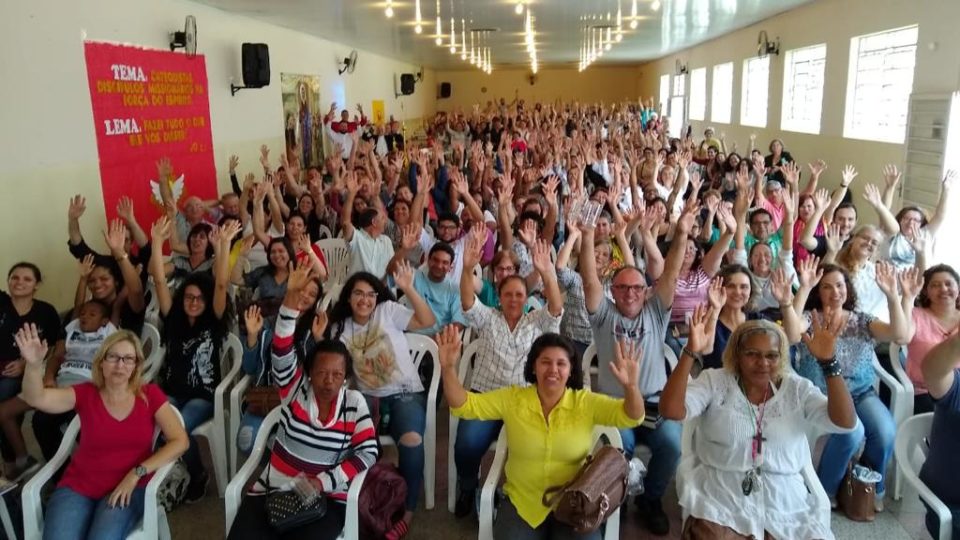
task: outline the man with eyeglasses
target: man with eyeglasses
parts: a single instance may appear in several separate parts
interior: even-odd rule
[[[669,521],[662,508],[661,499],[680,461],[681,423],[659,418],[654,405],[667,381],[664,344],[679,273],[686,250],[688,236],[695,220],[695,208],[689,207],[680,216],[670,249],[665,259],[663,271],[655,286],[648,289],[645,276],[637,267],[625,266],[613,275],[611,288],[613,300],[605,297],[593,256],[580,259],[586,308],[590,319],[599,365],[598,392],[622,398],[622,385],[618,384],[609,367],[613,359],[616,340],[625,339],[638,342],[643,349],[643,360],[640,367],[639,386],[647,405],[647,421],[641,427],[621,431],[624,452],[632,457],[636,443],[640,442],[650,448],[652,455],[645,483],[645,493],[637,497],[636,501],[642,521],[653,534],[664,535],[669,532]],[[594,227],[582,226],[582,253],[592,253],[594,248]]]
[[[423,267],[414,272],[414,287],[418,293],[428,305],[435,315],[436,323],[431,327],[412,331],[424,335],[432,336],[448,325],[452,324],[462,329],[466,323],[461,306],[461,300],[459,287],[448,281],[455,255],[452,247],[448,243],[438,242],[431,248],[426,261],[426,271]]]
[[[464,269],[463,260],[463,253],[467,236],[461,225],[461,217],[455,212],[443,212],[438,217],[436,235],[435,239],[424,232],[421,232],[419,242],[424,253],[430,253],[436,243],[441,242],[450,246],[454,252],[454,258],[446,279],[452,286],[457,287]],[[469,185],[462,173],[451,166],[449,174],[451,190],[456,194],[451,200],[451,205],[457,205],[459,200],[469,215],[469,223],[485,223],[483,211],[471,195],[469,189]],[[426,260],[421,268],[426,270],[427,264]],[[464,225],[468,220],[464,218]]]

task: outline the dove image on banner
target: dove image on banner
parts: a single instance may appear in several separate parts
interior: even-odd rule
[[[189,56],[179,52],[89,41],[84,43],[85,54],[99,159],[102,192],[108,220],[116,216],[116,207],[121,195],[133,198],[138,219],[145,227],[161,214],[160,181],[169,181],[179,208],[190,197],[195,196],[204,200],[217,198],[216,172],[213,154],[205,62],[203,55]],[[173,171],[169,179],[158,178],[157,163],[163,157],[170,158]]]

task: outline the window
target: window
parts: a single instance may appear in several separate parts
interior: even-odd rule
[[[731,123],[731,117],[733,80],[733,62],[713,66],[711,104],[711,121],[719,123]]]
[[[740,123],[745,126],[766,127],[767,120],[769,74],[769,56],[745,59],[743,67],[741,106],[741,114]]]
[[[665,113],[669,105],[670,89],[670,75],[665,74],[660,77],[660,83],[659,103],[662,108]]]
[[[909,98],[912,90],[918,33],[917,25],[904,28],[852,38],[850,50],[850,69],[848,77],[844,130],[844,137],[903,144],[904,140]]]
[[[698,68],[691,71],[690,82],[689,115],[690,120],[705,120],[706,98],[706,68]]]
[[[781,129],[814,134],[820,133],[826,51],[826,45],[822,44],[809,47],[787,51],[785,58],[783,106],[781,120]]]
[[[673,77],[673,92],[670,101],[670,112],[669,133],[671,137],[681,137],[681,132],[685,122],[685,75],[677,75]]]

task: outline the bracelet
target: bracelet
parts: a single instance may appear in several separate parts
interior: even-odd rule
[[[841,375],[842,371],[839,361],[835,357],[827,361],[820,362],[820,366],[823,372],[824,377],[828,378],[837,376]]]
[[[129,255],[126,253],[125,252],[122,256],[116,257],[115,258],[116,262],[117,260],[118,262],[129,258]]]
[[[702,361],[702,354],[695,353],[690,350],[686,347],[684,346],[681,350],[681,354],[684,354],[695,360]]]

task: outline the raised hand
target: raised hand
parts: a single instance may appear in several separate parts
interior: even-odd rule
[[[686,236],[691,231],[696,219],[696,215],[699,211],[699,206],[698,205],[690,207],[689,206],[684,209],[677,223],[677,232]]]
[[[30,365],[41,365],[46,357],[49,349],[46,340],[41,340],[36,325],[32,323],[27,323],[15,334],[14,339],[19,350],[21,359]]]
[[[439,360],[441,369],[456,369],[461,349],[461,341],[460,332],[455,325],[448,325],[436,334],[435,338],[438,344]]]
[[[132,199],[127,196],[120,197],[117,207],[117,213],[122,219],[128,223],[135,221],[134,212],[134,205]]]
[[[359,183],[356,176],[353,172],[348,172],[343,175],[344,179],[345,186],[349,193],[354,194],[358,192],[360,188]]]
[[[708,299],[710,307],[715,311],[719,311],[725,304],[727,300],[727,294],[722,277],[718,276],[711,280],[708,290]]]
[[[471,234],[467,238],[463,256],[463,267],[465,272],[469,270],[472,271],[475,266],[481,262],[484,245],[484,242],[475,236]]]
[[[639,372],[643,354],[639,341],[625,339],[617,341],[614,351],[614,361],[609,364],[611,371],[616,379],[626,390],[636,386],[639,380]]]
[[[164,157],[156,162],[156,166],[158,175],[158,182],[163,181],[167,181],[172,178],[173,170],[171,161],[168,157]]]
[[[269,149],[266,144],[260,146],[260,162],[265,171],[270,169],[269,156]]]
[[[773,273],[770,281],[771,293],[781,306],[788,306],[793,303],[794,295],[791,287],[791,283],[786,274],[784,268],[780,265]]]
[[[738,226],[738,223],[736,217],[731,210],[724,206],[720,206],[717,211],[717,214],[720,219],[720,221],[726,228],[728,234],[735,234]]]
[[[122,257],[125,253],[124,247],[126,236],[126,229],[122,220],[118,219],[113,219],[109,225],[108,230],[103,231],[104,238],[106,243],[114,257]]]
[[[844,318],[829,308],[825,308],[822,314],[816,311],[812,312],[812,318],[808,332],[801,335],[801,339],[813,356],[820,362],[824,363],[832,361],[835,356],[836,342],[844,325]]]
[[[420,234],[420,226],[410,223],[401,228],[401,248],[408,251],[415,248],[419,240]]]
[[[222,225],[219,229],[220,242],[224,245],[229,245],[235,236],[241,231],[242,227],[238,220],[231,220]],[[306,235],[302,236],[306,238]]]
[[[550,175],[544,183],[542,187],[544,196],[548,204],[555,205],[557,204],[557,194],[560,181],[556,175]]]
[[[401,260],[396,266],[393,274],[394,282],[400,290],[405,291],[412,289],[413,285],[414,273],[413,269],[409,262],[405,260]]]
[[[943,189],[949,190],[955,185],[958,174],[957,170],[948,170],[942,182]]]
[[[812,289],[819,281],[823,274],[823,270],[819,268],[820,261],[819,257],[811,256],[799,262],[797,269],[797,274],[801,287],[808,289]]]
[[[792,186],[796,186],[799,179],[800,167],[793,163],[787,163],[783,165],[782,164],[781,169],[788,184]]]
[[[68,218],[72,220],[78,220],[84,213],[86,208],[85,203],[85,198],[78,194],[71,198],[68,207]]]
[[[911,298],[916,298],[920,293],[923,287],[924,283],[923,271],[919,268],[914,266],[903,270],[899,274],[899,283],[904,297]]]
[[[841,173],[842,179],[842,187],[849,187],[852,182],[858,174],[856,170],[853,166],[848,164],[844,168]]]
[[[289,297],[292,292],[298,292],[302,290],[310,280],[311,265],[307,264],[300,264],[295,267],[293,260],[288,265],[289,272],[287,282],[287,294]]]
[[[870,204],[875,207],[880,207],[884,206],[883,200],[879,190],[876,185],[872,184],[866,184],[864,187],[864,197],[868,202]]]
[[[704,305],[697,305],[691,316],[689,324],[689,330],[687,338],[686,349],[696,354],[703,353],[709,340],[707,332],[708,321],[710,317],[710,309]]]
[[[550,253],[550,246],[545,240],[539,240],[532,246],[532,256],[534,268],[536,269],[541,276],[547,275],[554,270],[554,266],[551,260]]]
[[[81,279],[85,279],[89,276],[93,269],[95,265],[95,259],[93,254],[87,254],[82,260],[78,261],[78,269]]]
[[[889,297],[897,295],[897,279],[896,270],[892,263],[884,261],[878,261],[876,264],[876,282],[879,288]]]
[[[837,224],[832,224],[826,229],[825,239],[828,251],[837,254],[842,247],[842,240],[840,230],[840,226]]]
[[[264,325],[264,320],[260,309],[257,304],[251,304],[244,313],[244,320],[246,331],[248,335],[254,335],[258,336]]]
[[[154,222],[151,228],[151,236],[154,241],[162,243],[171,237],[171,228],[172,226],[171,221],[168,217],[164,216]]]
[[[885,184],[888,188],[894,188],[899,182],[902,174],[894,164],[886,164],[882,170],[882,174]]]
[[[528,220],[523,226],[519,228],[517,234],[522,243],[529,248],[533,246],[537,236],[536,223],[532,220]]]
[[[314,340],[318,342],[323,339],[323,336],[328,324],[328,316],[326,312],[322,311],[316,313],[311,324],[311,332]]]
[[[827,164],[821,159],[807,165],[810,171],[812,176],[819,177],[827,168]]]
[[[236,155],[231,155],[229,158],[229,174],[233,175],[236,173],[236,169],[239,163],[239,157]]]
[[[825,209],[829,203],[830,199],[830,193],[826,188],[822,188],[817,190],[814,194],[813,198],[816,205],[818,209]]]

